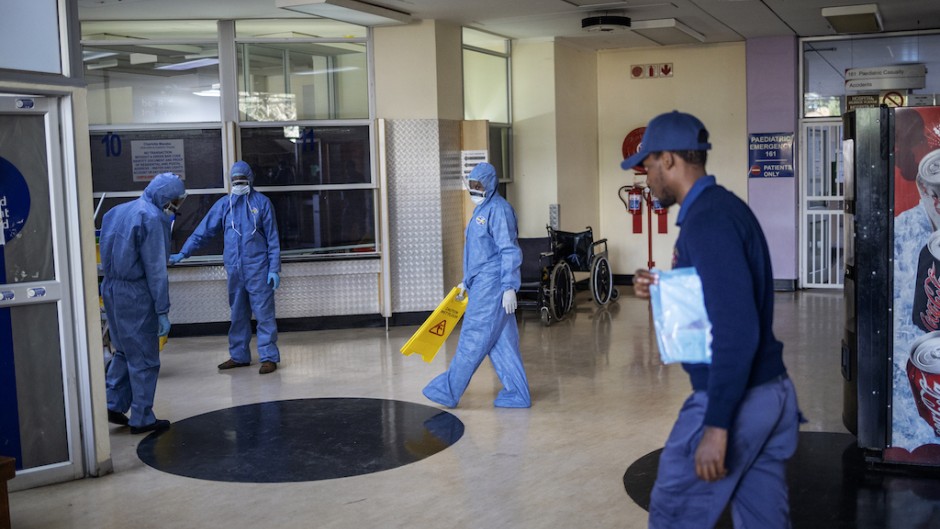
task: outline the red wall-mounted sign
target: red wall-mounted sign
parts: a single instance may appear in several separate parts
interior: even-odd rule
[[[624,139],[622,145],[622,150],[623,160],[637,153],[639,149],[642,138],[646,128],[644,127],[640,127],[629,132]],[[646,173],[642,166],[635,166],[634,170],[637,174],[641,174],[645,175]]]

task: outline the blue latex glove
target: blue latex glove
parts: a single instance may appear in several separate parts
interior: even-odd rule
[[[158,336],[165,336],[169,333],[171,325],[170,321],[167,314],[158,314]]]
[[[186,257],[181,253],[175,253],[177,254],[172,254],[169,259],[169,264],[174,265],[178,263]]]
[[[279,286],[280,281],[278,273],[274,272],[269,272],[267,278],[267,284],[272,285],[272,289],[276,290]]]

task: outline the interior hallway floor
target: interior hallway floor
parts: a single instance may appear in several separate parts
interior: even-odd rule
[[[147,437],[113,425],[111,431],[114,474],[13,493],[10,497],[13,529],[99,528],[424,528],[646,528],[646,511],[624,491],[624,473],[632,464],[660,448],[690,387],[681,366],[665,366],[659,361],[647,303],[632,296],[629,287],[620,287],[624,295],[606,308],[596,308],[586,292],[579,292],[573,316],[544,328],[535,312],[522,312],[519,319],[521,347],[533,398],[532,409],[494,409],[492,403],[500,385],[488,361],[484,362],[457,408],[449,411],[464,424],[463,436],[451,446],[420,460],[380,472],[324,480],[282,483],[246,483],[203,480],[162,472],[140,461],[136,447]],[[404,357],[397,351],[417,327],[280,333],[282,361],[276,373],[260,376],[256,366],[221,372],[215,366],[228,358],[225,336],[171,338],[163,353],[155,406],[157,417],[177,421],[237,406],[282,400],[343,397],[393,400],[435,406],[420,393],[424,385],[447,366],[457,345],[457,331],[430,365],[416,356]],[[840,342],[843,332],[842,292],[807,291],[776,294],[775,332],[785,344],[785,359],[808,422],[801,431],[846,433],[841,420]],[[843,480],[819,468],[819,479]],[[277,455],[255,455],[275,463]]]

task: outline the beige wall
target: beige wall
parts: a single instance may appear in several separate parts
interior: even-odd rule
[[[597,206],[598,188],[598,110],[597,53],[566,44],[547,42],[518,42],[513,48],[513,111],[514,183],[510,185],[508,193],[517,213],[521,237],[545,237],[545,227],[549,220],[549,205],[556,203],[560,206],[560,228],[567,231],[580,231],[589,225],[598,231],[599,219]]]
[[[555,45],[551,41],[538,42],[520,42],[514,44],[512,63],[513,90],[512,99],[513,125],[513,172],[514,182],[508,186],[507,197],[516,211],[520,237],[543,237],[548,219],[548,205],[558,201],[556,142],[555,66]]]
[[[448,22],[436,21],[435,26],[438,114],[438,119],[463,120],[463,116],[462,47],[462,30],[461,26]]]
[[[374,29],[375,101],[377,117],[391,119],[432,119],[438,117],[437,79],[436,65],[435,22],[426,20],[401,26],[378,27]]]
[[[555,75],[557,170],[558,202],[560,206],[560,229],[567,231],[580,231],[589,225],[595,229],[595,239],[601,238],[597,201],[599,185],[598,172],[598,99],[597,56],[596,52],[562,44],[555,44]]]
[[[375,99],[377,117],[389,119],[463,119],[461,46],[461,27],[450,23],[430,20],[424,20],[401,26],[378,27],[374,29]]]
[[[707,169],[724,186],[746,201],[747,197],[747,156],[745,43],[733,43],[690,47],[668,47],[652,49],[603,51],[598,53],[599,157],[599,191],[600,233],[609,240],[610,260],[614,274],[631,274],[638,268],[645,267],[647,260],[646,216],[643,234],[633,234],[627,212],[617,195],[619,187],[646,179],[619,168],[623,138],[632,129],[643,126],[655,115],[674,110],[689,112],[700,118],[709,130],[713,147],[709,154]],[[674,206],[670,208],[668,234],[653,234],[653,258],[658,268],[671,269],[672,252],[678,230],[674,225],[678,207]],[[649,63],[673,63],[673,78],[630,79],[630,65]]]

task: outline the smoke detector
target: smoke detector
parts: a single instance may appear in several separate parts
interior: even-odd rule
[[[582,29],[586,31],[599,32],[608,32],[625,30],[630,28],[631,24],[631,19],[625,16],[607,15],[599,15],[595,16],[590,16],[582,19],[581,24]]]

